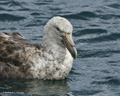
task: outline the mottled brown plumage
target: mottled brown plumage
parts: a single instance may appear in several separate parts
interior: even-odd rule
[[[29,59],[29,56],[33,55],[38,51],[36,50],[41,50],[39,49],[43,47],[39,44],[36,44],[27,40],[21,35],[19,33],[15,32],[11,34],[9,33],[3,32],[1,36],[0,34],[0,78],[9,77],[15,76],[13,77],[18,78],[20,78],[19,74],[21,74],[21,76],[26,73],[30,66],[32,66],[33,61]],[[31,53],[30,55],[28,52],[28,51]],[[39,54],[41,53],[36,53]],[[17,73],[20,72],[22,73]],[[21,71],[18,71],[19,70]]]

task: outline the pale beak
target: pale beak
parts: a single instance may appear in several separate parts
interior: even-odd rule
[[[76,59],[77,57],[77,51],[75,47],[75,45],[72,38],[72,34],[71,33],[67,34],[69,33],[66,33],[64,39],[63,37],[63,42],[66,47],[69,51],[73,58]]]

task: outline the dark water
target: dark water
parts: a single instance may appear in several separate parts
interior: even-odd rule
[[[28,39],[41,44],[42,38],[42,31],[45,24],[51,17],[56,16],[62,16],[68,19],[72,23],[74,27],[73,36],[78,52],[78,57],[75,61],[72,69],[69,75],[65,80],[55,81],[30,80],[21,80],[7,79],[0,80],[0,96],[44,96],[42,95],[49,96],[120,96],[120,0],[0,0],[0,31],[9,32],[19,32],[23,35]]]

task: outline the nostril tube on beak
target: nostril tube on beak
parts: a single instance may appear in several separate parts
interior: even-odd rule
[[[71,54],[74,59],[76,59],[77,55],[77,49],[76,51],[75,45],[72,39],[72,35],[70,34],[66,34],[64,38],[63,39],[64,44],[68,50]]]

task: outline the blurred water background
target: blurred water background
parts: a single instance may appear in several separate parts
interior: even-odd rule
[[[43,35],[42,34],[43,28],[47,21],[54,16],[61,16],[67,18],[72,24],[74,28],[73,34],[73,38],[75,42],[78,52],[78,58],[74,62],[73,67],[68,77],[64,80],[54,81],[32,80],[27,80],[5,79],[0,79],[0,96],[120,96],[120,0],[0,0],[0,32],[19,32],[28,39],[41,44]]]

